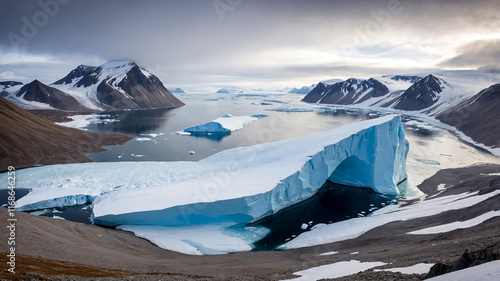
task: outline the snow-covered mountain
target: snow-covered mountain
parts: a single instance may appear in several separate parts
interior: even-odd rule
[[[320,83],[302,100],[311,103],[342,104],[341,105],[361,103],[373,97],[382,97],[390,92],[389,88],[384,84],[373,78],[365,80],[353,78],[346,79],[347,80],[330,85],[324,83]]]
[[[453,126],[474,140],[490,147],[500,148],[500,112],[500,82],[481,91],[477,94],[446,110],[435,117],[445,123]]]
[[[423,73],[399,75],[389,75],[367,79],[361,79],[351,78],[341,82],[330,84],[320,82],[309,94],[304,97],[303,101],[310,103],[356,105],[362,107],[387,107],[404,110],[424,113],[433,116],[471,97],[480,91],[500,81],[500,73],[471,70],[459,70],[455,71],[437,71],[433,73]]]
[[[89,109],[80,103],[74,97],[55,88],[46,85],[37,80],[35,80],[23,86],[16,92],[15,96],[24,103],[29,102],[34,102],[38,103],[45,104],[53,108],[58,109],[72,111],[86,111]],[[36,109],[36,104],[30,104]]]
[[[63,78],[49,85],[44,84],[36,80],[24,86],[18,82],[9,81],[1,82],[0,87],[2,96],[26,109],[56,109],[72,111],[91,111],[100,110],[170,108],[185,105],[167,90],[156,76],[141,68],[131,61],[111,61],[99,66],[80,65]]]
[[[440,93],[447,87],[447,83],[442,79],[430,74],[424,78],[417,81],[410,87],[399,97],[393,102],[391,101],[384,106],[389,106],[398,109],[413,111],[416,110],[421,110],[429,107],[433,105],[438,101],[440,97]]]
[[[160,108],[169,108],[185,105],[174,96],[164,86],[158,78],[149,72],[141,68],[131,61],[111,61],[97,67],[81,65],[74,69],[65,77],[51,84],[56,88],[73,96],[81,103],[85,106],[91,109],[137,109]]]

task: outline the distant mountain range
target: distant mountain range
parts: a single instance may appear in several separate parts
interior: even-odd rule
[[[301,100],[310,103],[348,105],[354,105],[360,107],[368,107],[391,108],[430,116],[455,127],[476,141],[492,147],[500,147],[500,93],[500,72],[493,67],[485,67],[477,70],[443,71],[413,75],[390,75],[365,79],[350,78],[346,80],[331,84],[321,82]]]
[[[442,71],[435,73],[412,75],[389,75],[364,79],[350,78],[346,80],[332,84],[321,82],[307,95],[303,98],[303,102],[325,104],[356,105],[367,107],[386,107],[409,111],[415,111],[429,114],[433,116],[452,106],[457,104],[482,90],[500,81],[500,75],[496,73],[477,71],[472,70],[468,71]]]
[[[134,109],[169,108],[185,105],[176,98],[162,83],[156,76],[141,68],[131,61],[111,61],[99,66],[80,65],[63,78],[49,85],[44,84],[37,80],[25,85],[14,81],[3,82],[1,95],[27,109],[57,109],[71,111],[90,111],[101,110]]]
[[[295,88],[297,87],[292,88],[288,93],[292,93],[299,94],[307,95],[310,91],[316,87],[316,84],[314,84],[310,86],[304,86],[300,88]]]

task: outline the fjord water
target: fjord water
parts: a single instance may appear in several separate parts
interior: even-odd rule
[[[297,236],[303,232],[310,230],[315,224],[329,224],[353,218],[365,216],[376,210],[388,205],[397,203],[400,196],[390,196],[377,193],[370,189],[353,187],[337,184],[327,181],[318,191],[315,195],[304,201],[280,211],[275,214],[262,219],[252,224],[258,226],[263,226],[271,230],[267,236],[255,243],[255,250],[272,250]]]
[[[313,112],[282,112],[266,111],[280,105],[274,97],[263,96],[231,96],[220,94],[218,99],[201,97],[196,99],[185,100],[186,105],[182,107],[173,109],[140,110],[102,113],[103,119],[120,120],[116,122],[92,124],[86,128],[92,131],[102,133],[120,133],[127,134],[140,138],[120,146],[114,146],[103,152],[88,154],[92,159],[101,162],[128,161],[196,161],[226,149],[282,140],[311,134],[323,131],[345,124],[368,119],[365,114],[347,113],[339,111],[320,114]],[[237,116],[262,114],[267,116],[249,124],[243,129],[226,136],[187,136],[175,134],[176,131],[181,131],[186,128],[195,125],[203,124],[226,114]],[[262,100],[266,101],[266,105],[261,105]],[[193,150],[195,154],[188,154]],[[148,136],[153,133],[155,137]]]

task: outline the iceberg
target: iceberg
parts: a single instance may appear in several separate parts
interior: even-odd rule
[[[16,202],[18,210],[29,210],[73,205],[85,201],[92,201],[92,220],[97,224],[109,226],[128,225],[182,226],[216,224],[236,224],[253,222],[311,197],[328,180],[335,183],[368,188],[380,193],[394,195],[398,194],[397,184],[406,178],[406,159],[409,146],[399,116],[392,115],[340,127],[313,135],[282,141],[232,149],[220,152],[197,162],[143,162],[91,163],[55,165],[18,170],[18,187],[33,189],[30,193]]]
[[[193,135],[214,134],[222,134],[226,135],[230,134],[235,131],[244,128],[244,126],[256,120],[260,117],[258,115],[250,116],[234,116],[230,114],[227,114],[207,123],[186,128],[182,131]]]

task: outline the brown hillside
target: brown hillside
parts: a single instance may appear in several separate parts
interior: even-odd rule
[[[131,136],[112,134],[114,135],[102,135],[56,125],[36,116],[0,97],[0,171],[6,170],[8,166],[13,166],[17,168],[41,165],[63,163],[91,162],[92,160],[85,155],[86,153],[97,152],[105,150],[102,146],[119,144],[123,144],[132,138]]]

